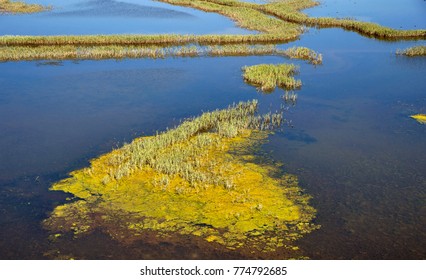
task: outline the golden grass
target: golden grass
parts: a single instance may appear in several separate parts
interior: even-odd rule
[[[262,251],[270,252],[282,247],[295,250],[294,241],[318,227],[311,223],[316,211],[308,205],[309,197],[302,194],[294,176],[272,177],[271,174],[278,171],[276,166],[256,163],[249,151],[268,134],[257,130],[263,124],[271,125],[277,116],[269,114],[262,117],[255,116],[257,101],[236,104],[225,110],[206,113],[199,117],[186,121],[176,128],[153,136],[136,139],[131,143],[91,161],[91,166],[71,173],[71,177],[54,184],[52,189],[71,193],[79,200],[56,207],[44,224],[57,237],[63,232],[72,231],[76,237],[99,228],[121,242],[131,242],[142,238],[145,231],[155,232],[164,239],[173,234],[186,235],[222,245],[230,249],[248,248],[250,253]]]
[[[426,56],[426,46],[414,46],[416,47],[412,47],[402,50],[398,50],[397,53],[399,55],[403,55],[411,57],[418,56]]]
[[[300,80],[297,80],[292,77],[298,70],[297,66],[290,64],[280,64],[276,65],[272,64],[259,64],[261,65],[247,66],[243,67],[243,74],[244,80],[248,83],[257,87],[261,91],[266,92],[270,92],[274,90],[277,86],[288,90],[300,88],[302,84]]]
[[[23,2],[18,2],[7,0],[0,0],[0,14],[5,13],[10,13],[14,14],[19,13],[34,13],[39,12],[50,9],[49,7],[43,7],[42,5],[34,4],[27,4]]]
[[[323,18],[311,18],[304,14],[300,10],[319,4],[310,0],[289,0],[277,1],[262,5],[231,0],[160,0],[174,5],[187,6],[210,12],[220,13],[236,21],[241,27],[259,31],[259,34],[243,35],[182,35],[170,34],[148,35],[84,35],[54,36],[0,36],[0,45],[3,49],[2,60],[31,59],[38,56],[44,59],[77,58],[108,58],[158,56],[152,53],[153,47],[178,46],[197,45],[202,46],[212,46],[230,44],[260,44],[283,43],[297,39],[304,29],[303,25],[322,27],[341,27],[348,30],[354,30],[364,35],[384,39],[401,39],[426,38],[426,30],[411,30],[403,31],[395,30],[374,24],[345,19]],[[321,64],[322,57],[307,49],[298,48],[283,54],[289,57],[296,58],[309,59],[312,64]],[[137,54],[128,51],[119,50],[119,46],[126,46]],[[18,46],[24,47],[18,51],[29,53],[17,55]],[[40,55],[36,54],[37,49],[28,47],[39,47]],[[146,46],[147,48],[138,48],[134,46]],[[11,53],[10,58],[3,53]],[[233,50],[238,53],[237,49],[241,47],[237,47]],[[86,53],[94,54],[92,57]],[[78,52],[76,48],[83,50]]]
[[[278,55],[287,57],[307,60],[311,63],[318,64],[322,61],[322,55],[306,48],[297,48],[297,50],[303,49],[303,52],[297,51],[293,48],[286,50],[279,49],[274,45],[261,45],[233,44],[227,45],[201,46],[197,45],[179,46],[173,47],[141,45],[110,45],[88,46],[65,45],[51,46],[47,45],[35,46],[0,46],[0,61],[39,60],[45,60],[54,59],[58,60],[71,59],[113,59],[136,58],[155,58],[177,57],[224,56]]]
[[[315,65],[323,64],[322,63],[322,54],[317,53],[314,51],[308,48],[304,47],[292,47],[282,52],[282,54],[283,54],[288,57],[294,59],[301,59],[306,60]]]

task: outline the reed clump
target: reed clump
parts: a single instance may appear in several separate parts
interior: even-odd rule
[[[199,117],[186,120],[179,126],[154,136],[136,139],[131,143],[91,161],[91,166],[71,173],[71,177],[54,184],[52,189],[72,193],[78,200],[55,208],[49,218],[44,221],[44,226],[56,234],[71,231],[76,237],[99,228],[123,243],[143,238],[144,231],[156,232],[163,238],[174,234],[191,236],[220,244],[230,249],[248,248],[252,251],[273,251],[279,247],[294,249],[293,241],[317,228],[311,223],[316,211],[308,205],[309,197],[302,194],[294,176],[270,177],[279,170],[273,165],[262,165],[249,159],[254,145],[264,140],[268,133],[263,131],[281,123],[281,113],[256,116],[257,101],[235,104],[227,109],[204,113]]]
[[[314,51],[308,48],[304,47],[293,47],[283,51],[282,53],[286,56],[293,59],[301,59],[309,61],[311,64],[318,65],[322,64],[322,54],[317,53]]]
[[[399,55],[403,55],[411,57],[418,56],[426,56],[426,46],[414,46],[416,47],[412,47],[402,50],[398,50],[396,53]]]
[[[292,64],[261,64],[259,65],[247,66],[243,67],[243,74],[244,80],[248,83],[257,87],[261,91],[266,92],[270,92],[274,90],[277,86],[288,90],[300,88],[302,84],[300,80],[294,79],[293,75],[297,73],[298,67]]]
[[[285,93],[282,97],[282,98],[286,104],[296,105],[298,95],[292,91],[285,91]]]
[[[18,2],[7,0],[0,0],[0,14],[5,13],[17,14],[18,13],[35,13],[50,9],[50,7],[45,7],[41,5],[35,4],[27,4],[23,2]]]

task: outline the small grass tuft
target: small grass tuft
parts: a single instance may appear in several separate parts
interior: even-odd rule
[[[426,56],[426,46],[414,46],[416,47],[412,47],[402,50],[398,50],[397,53],[399,55],[403,55],[411,57],[418,56]]]

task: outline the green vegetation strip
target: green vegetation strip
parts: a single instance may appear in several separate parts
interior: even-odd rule
[[[57,59],[109,59],[138,58],[154,58],[177,57],[192,56],[190,57],[205,56],[238,56],[261,55],[279,55],[294,59],[302,59],[307,60],[311,63],[318,64],[322,62],[322,56],[307,48],[293,48],[286,50],[280,50],[274,45],[239,45],[196,46],[196,45],[170,47],[130,45],[80,46],[69,45],[59,46],[28,46],[0,47],[0,61],[38,60]]]
[[[10,13],[14,14],[19,13],[34,13],[39,12],[50,9],[49,7],[44,7],[40,5],[36,4],[27,4],[23,2],[16,2],[8,0],[0,0],[0,14],[5,13]]]
[[[259,4],[236,1],[237,0],[159,0],[159,1],[182,6],[188,6],[210,12],[215,12],[220,13],[233,19],[242,27],[272,34],[279,34],[283,32],[297,37],[303,31],[302,27],[303,25],[323,28],[338,27],[346,30],[358,32],[359,34],[380,39],[398,40],[403,39],[426,39],[426,30],[398,30],[382,26],[374,23],[362,22],[351,19],[341,19],[326,17],[317,18],[308,16],[300,11],[320,4],[318,2],[310,0],[279,0],[266,4]],[[275,21],[285,22],[278,25],[274,26]],[[254,13],[254,10],[264,15]]]
[[[413,57],[416,56],[426,56],[426,46],[416,46],[414,47],[408,48],[403,50],[399,50],[398,49],[397,54],[402,55]]]
[[[180,126],[155,136],[136,139],[131,143],[91,161],[90,167],[72,172],[71,177],[54,184],[52,189],[70,193],[77,197],[76,201],[56,207],[44,224],[56,236],[71,231],[75,237],[99,228],[117,240],[125,242],[141,239],[146,231],[155,232],[163,238],[176,234],[190,236],[219,244],[230,249],[243,248],[260,251],[273,251],[280,247],[297,249],[292,242],[318,227],[311,223],[316,211],[308,205],[309,197],[302,193],[293,175],[271,176],[278,173],[278,167],[271,164],[260,164],[252,154],[254,147],[268,135],[264,130],[281,124],[283,116],[279,113],[256,116],[257,101],[236,104],[224,110],[205,113],[199,117],[185,121]]]
[[[302,84],[300,80],[296,80],[292,77],[297,71],[297,66],[290,64],[281,64],[277,65],[271,64],[259,64],[261,65],[247,66],[243,67],[243,77],[246,82],[255,86],[261,91],[266,92],[270,92],[274,90],[277,86],[288,90],[300,88]]]

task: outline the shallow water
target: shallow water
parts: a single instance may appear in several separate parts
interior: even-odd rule
[[[55,1],[49,0],[35,0],[30,3],[38,3],[47,6],[51,5],[54,9],[42,13],[25,15],[0,15],[0,35],[73,35],[96,34],[137,34],[141,33],[148,34],[160,33],[193,34],[245,34],[253,32],[239,28],[229,19],[217,14],[207,13],[194,9],[176,6],[149,0],[128,0],[124,1],[114,0],[72,0],[68,1],[62,0]]]
[[[320,17],[327,17],[352,18],[363,21],[374,22],[397,29],[422,29],[426,24],[426,2],[421,0],[320,0],[321,5],[311,9],[307,9],[305,13],[311,16]]]
[[[88,165],[89,160],[141,135],[149,135],[178,123],[180,119],[218,108],[223,108],[236,101],[259,99],[262,111],[280,106],[282,89],[265,96],[242,81],[241,66],[263,63],[290,62],[280,57],[256,57],[141,59],[129,60],[31,62],[16,62],[0,63],[0,214],[0,259],[52,258],[154,258],[159,259],[182,258],[242,258],[237,252],[222,251],[212,247],[207,248],[191,240],[179,239],[171,243],[149,240],[136,244],[121,244],[98,232],[76,240],[69,238],[60,243],[50,240],[40,224],[54,207],[65,202],[66,194],[48,191],[50,184],[66,176],[68,172]],[[426,147],[424,143],[426,128],[408,117],[415,113],[426,113],[425,79],[426,59],[394,56],[396,49],[426,42],[381,42],[337,29],[311,30],[298,41],[282,47],[304,45],[324,54],[324,65],[315,67],[300,61],[290,61],[301,66],[299,77],[303,83],[296,106],[290,108],[285,116],[292,124],[273,135],[263,148],[272,158],[285,164],[283,170],[297,175],[303,188],[313,196],[312,204],[318,211],[317,223],[323,226],[300,241],[299,245],[305,255],[315,259],[422,259],[426,258],[425,227]]]

